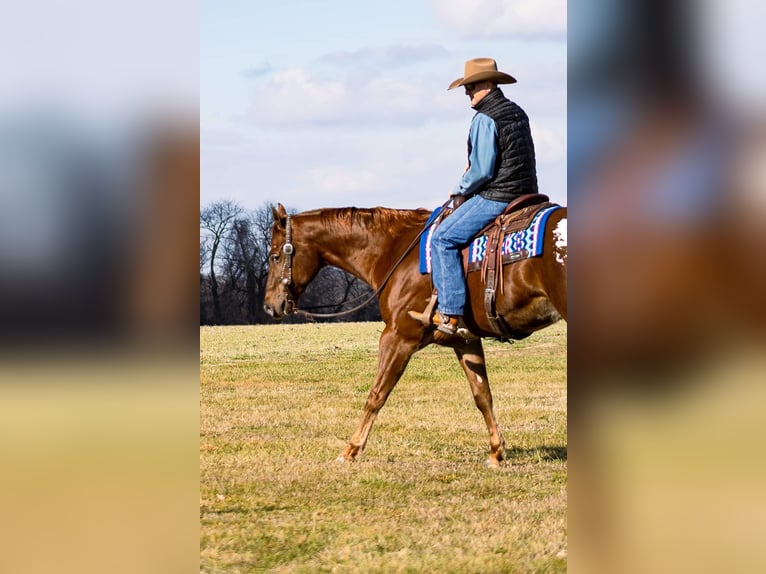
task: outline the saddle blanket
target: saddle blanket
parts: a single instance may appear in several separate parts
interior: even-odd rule
[[[541,255],[543,250],[543,232],[547,219],[553,211],[561,208],[557,204],[539,211],[525,229],[508,233],[504,237],[502,243],[502,253],[504,263],[524,259]],[[431,239],[436,226],[433,222],[441,211],[441,206],[433,212],[427,221],[428,229],[421,238],[420,245],[420,274],[432,273]],[[484,258],[488,239],[487,234],[476,237],[463,251],[464,259],[468,272],[479,269]]]

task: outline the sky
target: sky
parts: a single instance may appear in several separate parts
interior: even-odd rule
[[[465,168],[467,131],[474,113],[462,89],[446,90],[451,81],[462,76],[465,60],[477,57],[494,57],[500,70],[515,76],[519,83],[502,87],[507,97],[520,105],[529,115],[536,146],[540,191],[563,205],[566,201],[566,0],[397,0],[361,2],[353,0],[259,2],[202,0],[200,16],[200,92],[201,206],[219,200],[233,200],[248,209],[257,209],[271,201],[299,211],[321,207],[355,207],[433,208],[445,202]]]

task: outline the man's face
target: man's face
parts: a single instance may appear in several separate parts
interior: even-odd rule
[[[493,87],[493,83],[488,81],[482,81],[464,85],[466,95],[470,97],[471,106],[475,106],[488,94],[489,94]]]

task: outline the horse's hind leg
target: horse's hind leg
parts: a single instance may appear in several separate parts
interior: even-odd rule
[[[414,352],[418,350],[416,346],[404,340],[387,327],[384,331],[379,342],[378,368],[374,384],[369,393],[364,409],[363,415],[355,432],[352,436],[347,447],[337,459],[340,462],[352,461],[363,453],[371,429],[379,411],[384,405],[390,393],[398,382]]]
[[[470,384],[475,403],[485,419],[490,438],[490,452],[486,465],[492,467],[500,466],[505,454],[505,441],[497,423],[493,408],[493,401],[487,375],[483,348],[481,340],[477,339],[460,346],[455,347],[455,352],[466,375]]]

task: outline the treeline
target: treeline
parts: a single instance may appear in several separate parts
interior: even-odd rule
[[[200,325],[248,324],[265,323],[273,321],[263,310],[264,296],[268,271],[271,226],[273,221],[272,204],[268,203],[255,210],[248,210],[234,202],[226,200],[212,203],[200,209]],[[366,283],[335,267],[324,267],[299,300],[299,308],[320,313],[336,313],[352,308],[372,290]],[[348,315],[325,321],[371,321],[380,319],[377,301],[375,300],[364,308]],[[304,322],[309,320],[298,314],[285,319],[289,322]]]

